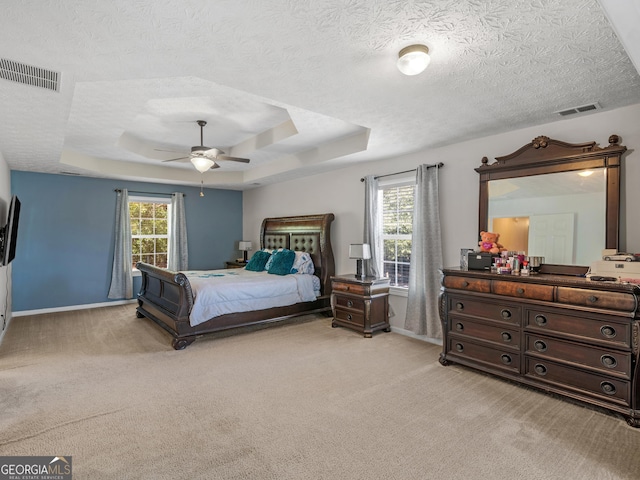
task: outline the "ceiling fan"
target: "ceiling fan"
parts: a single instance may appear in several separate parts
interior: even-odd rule
[[[207,122],[203,120],[197,120],[197,123],[200,127],[201,145],[191,147],[191,153],[187,156],[180,157],[172,159],[165,160],[162,162],[171,162],[189,159],[197,170],[202,173],[214,168],[221,168],[215,161],[232,161],[245,163],[249,163],[250,159],[229,156],[224,154],[225,152],[215,147],[204,146],[203,141],[203,129]]]

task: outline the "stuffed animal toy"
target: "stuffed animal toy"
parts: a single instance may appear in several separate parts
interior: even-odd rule
[[[480,234],[481,240],[479,243],[481,253],[482,252],[488,252],[496,254],[506,250],[499,242],[500,234],[491,232],[481,231]]]

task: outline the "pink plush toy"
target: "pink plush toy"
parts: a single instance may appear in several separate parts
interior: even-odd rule
[[[500,234],[496,233],[481,231],[480,233],[481,241],[479,241],[480,251],[484,252],[488,252],[496,254],[506,250],[499,242]]]

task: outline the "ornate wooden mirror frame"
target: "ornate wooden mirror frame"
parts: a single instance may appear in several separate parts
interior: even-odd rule
[[[479,232],[488,229],[489,197],[489,181],[495,180],[599,168],[607,168],[606,181],[605,234],[606,248],[617,249],[619,236],[620,184],[620,174],[621,156],[628,148],[619,144],[620,138],[616,135],[610,135],[609,146],[602,148],[594,142],[579,144],[571,144],[541,136],[509,155],[496,158],[496,162],[489,166],[487,157],[482,157],[482,165],[475,169],[480,175],[479,206]]]

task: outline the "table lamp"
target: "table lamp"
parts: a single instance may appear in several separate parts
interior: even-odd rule
[[[248,260],[248,256],[247,252],[251,250],[252,250],[252,242],[248,241],[239,241],[238,244],[238,249],[243,252],[243,261],[246,263]]]
[[[349,258],[356,259],[356,278],[364,278],[362,265],[363,267],[362,261],[365,259],[370,259],[371,257],[370,244],[350,244],[349,249]]]

